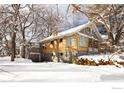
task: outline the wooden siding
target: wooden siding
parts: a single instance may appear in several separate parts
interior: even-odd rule
[[[43,48],[43,52],[47,53],[58,52],[64,52],[66,49],[66,45],[65,47],[66,43],[66,38],[62,38],[62,41],[59,40],[61,39],[55,40],[44,45],[46,46]],[[57,46],[57,41],[59,44],[58,48]]]
[[[83,45],[81,48],[79,45],[79,37],[81,37],[77,34],[74,34],[70,37],[72,37],[72,41],[71,46],[67,46],[67,40],[68,36],[64,37],[60,39],[55,40],[45,44],[43,48],[43,52],[45,53],[60,52],[61,53],[62,52],[63,53],[69,51],[67,52],[72,51],[70,52],[77,51],[83,51],[81,52],[86,51],[84,52],[88,51],[89,44],[89,42],[86,43],[88,43],[87,46],[86,44],[84,48]],[[58,43],[60,45],[57,45],[57,41]],[[88,41],[89,41],[89,40],[87,37]]]

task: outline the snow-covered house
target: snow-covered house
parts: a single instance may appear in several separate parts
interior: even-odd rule
[[[75,55],[79,55],[85,53],[86,53],[97,50],[98,46],[98,42],[101,42],[102,40],[101,35],[98,30],[96,26],[91,22],[87,22],[87,23],[70,29],[65,31],[63,31],[59,33],[56,35],[52,35],[40,41],[41,49],[41,60],[45,61],[47,60],[52,61],[50,60],[59,61],[69,61],[71,57]],[[54,57],[56,58],[53,58]],[[54,60],[55,59],[57,60]]]

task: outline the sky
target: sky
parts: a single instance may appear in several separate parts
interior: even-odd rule
[[[67,14],[68,20],[73,24],[76,25],[77,24],[78,25],[86,23],[88,21],[87,17],[80,13],[76,14],[72,14],[72,11],[70,9],[68,15],[67,12],[67,10],[68,4],[59,4],[59,6],[58,4],[59,8],[65,15]]]
[[[63,15],[66,16],[67,21],[69,22],[70,26],[67,24],[67,27],[66,26],[63,27],[63,26],[62,26],[62,30],[65,30],[79,25],[81,25],[87,22],[88,20],[86,16],[80,13],[77,13],[77,14],[72,13],[72,11],[70,10],[67,12],[68,6],[69,4],[58,4],[58,11],[63,14]],[[52,7],[56,9],[56,4],[48,4],[44,6]],[[63,25],[63,24],[62,25]]]

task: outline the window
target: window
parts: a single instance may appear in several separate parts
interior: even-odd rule
[[[63,56],[63,53],[60,53],[60,56]]]
[[[91,33],[91,29],[89,27],[85,29],[85,34],[90,35]]]
[[[79,46],[82,47],[83,45],[84,40],[82,36],[80,36],[79,39]]]
[[[70,47],[72,44],[72,37],[67,37],[67,41],[66,39],[67,43],[66,41],[67,47]]]
[[[54,41],[51,41],[51,44],[54,44]]]
[[[87,35],[90,35],[91,33],[91,28],[88,27],[84,29],[79,32],[85,34]]]
[[[61,42],[64,40],[61,38],[60,41]]]
[[[88,43],[89,39],[85,37],[81,36],[79,38],[79,47],[88,47]]]

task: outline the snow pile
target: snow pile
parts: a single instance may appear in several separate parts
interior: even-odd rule
[[[8,64],[21,63],[31,63],[33,62],[29,59],[19,58],[15,58],[15,61],[9,61],[12,59],[8,56],[6,57],[0,57],[0,64],[6,64],[10,63]]]
[[[110,59],[115,62],[116,61],[120,62],[124,62],[124,60],[120,58],[120,55],[112,55],[108,54],[104,55],[100,54],[102,55],[84,55],[79,57],[79,60],[81,58],[86,59],[87,57],[87,59],[96,61],[98,63],[99,60],[103,59],[104,61],[108,61]]]

